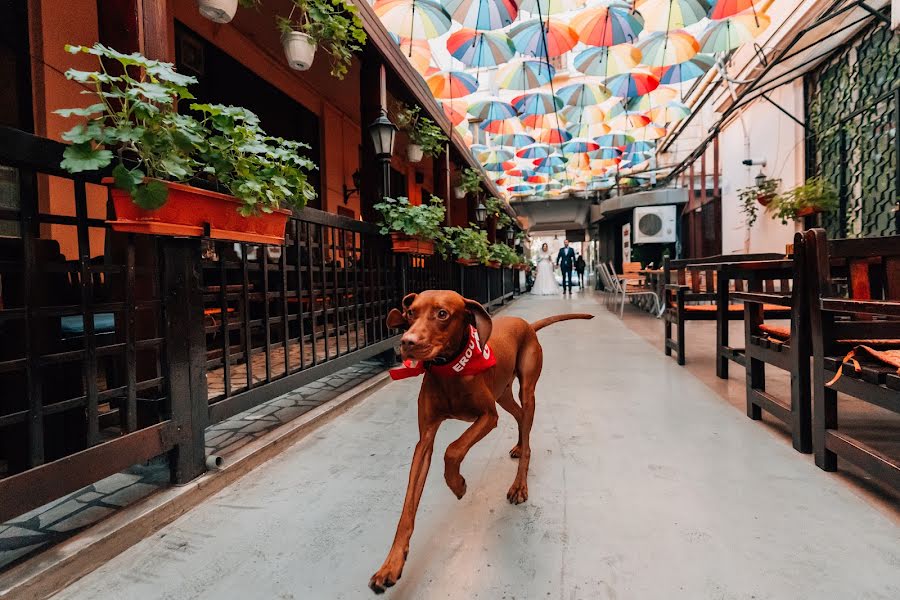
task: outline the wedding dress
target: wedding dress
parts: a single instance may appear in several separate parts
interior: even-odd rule
[[[562,293],[560,287],[556,280],[553,261],[549,252],[540,252],[538,256],[537,267],[537,271],[534,284],[530,293],[537,295],[553,295]]]

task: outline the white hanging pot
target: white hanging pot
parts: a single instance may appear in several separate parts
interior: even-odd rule
[[[454,189],[455,198],[457,199],[461,199],[465,197],[466,196],[466,192],[464,187],[460,186],[456,186]]]
[[[313,62],[317,48],[311,37],[304,33],[297,31],[290,31],[282,34],[282,42],[286,59],[292,69],[300,71],[304,71],[309,69]]]
[[[410,162],[417,163],[421,161],[424,154],[422,146],[416,144],[410,143],[407,147],[407,152],[408,158]]]
[[[217,23],[229,23],[234,17],[238,7],[238,0],[197,0],[197,4],[201,15],[210,20]]]

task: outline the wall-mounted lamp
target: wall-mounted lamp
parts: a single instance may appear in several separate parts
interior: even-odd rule
[[[487,208],[481,199],[479,199],[478,204],[475,209],[475,216],[476,220],[479,225],[483,225],[487,218]]]
[[[759,174],[755,177],[755,181],[756,187],[761,187],[764,185],[768,178],[764,173],[760,170]]]
[[[343,187],[343,200],[345,205],[348,204],[349,198],[354,194],[358,194],[361,186],[361,175],[358,169],[351,176],[352,182],[355,188],[348,188],[344,182]]]

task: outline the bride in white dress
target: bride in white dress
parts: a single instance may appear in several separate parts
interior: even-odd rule
[[[537,295],[553,295],[561,293],[560,287],[556,280],[554,269],[554,265],[547,242],[541,246],[538,256],[536,278],[530,293]]]

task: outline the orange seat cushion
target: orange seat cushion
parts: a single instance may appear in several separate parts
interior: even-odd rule
[[[789,340],[791,336],[789,328],[776,326],[765,324],[761,324],[759,327],[760,331],[774,338],[781,340]]]
[[[717,309],[717,305],[713,304],[706,305],[685,305],[685,311],[698,312],[715,312]],[[765,304],[763,307],[764,311],[791,311],[790,307],[770,304]],[[744,308],[742,304],[731,304],[727,307],[729,312],[738,312],[743,311]]]

